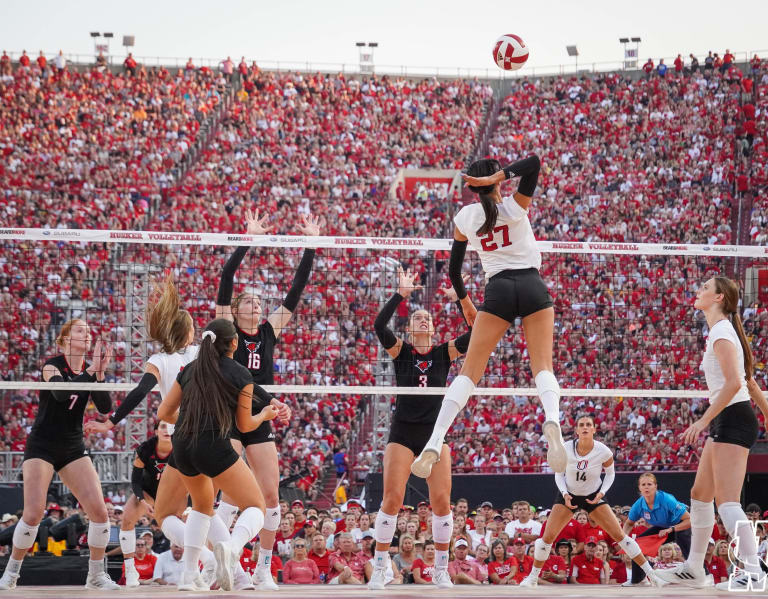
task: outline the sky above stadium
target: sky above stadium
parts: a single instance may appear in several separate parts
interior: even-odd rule
[[[574,63],[566,54],[565,45],[578,45],[580,68],[596,62],[622,61],[623,53],[618,37],[641,36],[640,60],[693,52],[701,57],[710,49],[722,53],[728,47],[741,59],[747,51],[764,50],[763,57],[768,56],[768,0],[744,0],[729,4],[719,0],[622,2],[614,0],[542,0],[523,2],[488,0],[481,2],[450,0],[275,0],[220,0],[216,2],[165,0],[134,0],[128,3],[82,0],[1,1],[0,42],[5,50],[51,53],[63,49],[65,53],[85,55],[94,53],[89,31],[112,31],[116,35],[110,53],[123,57],[122,35],[136,35],[135,56],[192,57],[247,59],[261,61],[266,67],[275,61],[358,64],[357,41],[380,43],[375,53],[375,65],[429,66],[497,69],[490,58],[494,40],[502,33],[518,33],[531,50],[527,68]]]

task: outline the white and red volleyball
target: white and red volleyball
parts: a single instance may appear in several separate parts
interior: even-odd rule
[[[519,36],[512,34],[505,34],[498,38],[495,43],[493,53],[494,59],[497,65],[502,69],[512,71],[520,69],[528,59],[529,53],[528,48]]]

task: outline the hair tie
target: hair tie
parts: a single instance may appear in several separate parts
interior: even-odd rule
[[[216,335],[213,331],[209,330],[206,330],[202,335],[202,337],[203,341],[206,337],[210,337],[212,343],[216,341]]]

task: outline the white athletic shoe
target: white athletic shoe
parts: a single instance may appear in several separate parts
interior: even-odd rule
[[[203,568],[201,572],[203,583],[207,585],[209,589],[216,581],[216,568],[217,564],[216,559],[211,559],[206,563],[204,563]]]
[[[374,568],[370,581],[368,583],[367,588],[370,590],[384,590],[386,585],[385,579],[385,575],[386,571],[382,568]]]
[[[545,421],[542,427],[542,435],[546,438],[548,443],[547,458],[548,465],[556,473],[564,473],[567,465],[567,456],[565,446],[562,437],[559,423],[554,421]]]
[[[448,589],[453,588],[453,584],[447,570],[443,569],[439,570],[436,569],[433,578],[433,585],[440,589]]]
[[[532,588],[536,588],[538,585],[538,577],[533,577],[530,575],[528,575],[520,582],[518,586],[523,587]]]
[[[430,439],[416,460],[411,464],[411,471],[415,476],[426,479],[430,476],[433,464],[439,461],[440,453],[443,443],[443,439],[434,439]],[[433,441],[438,441],[438,443],[433,443]]]
[[[233,590],[237,591],[248,590],[254,590],[255,588],[250,576],[244,571],[242,569],[238,569],[234,575],[233,586]]]
[[[138,572],[135,567],[126,566],[125,571],[125,584],[126,588],[132,588],[140,586],[140,577]]]
[[[749,589],[751,581],[751,590],[764,593],[768,585],[768,581],[764,572],[762,576],[741,572],[740,574],[722,583],[715,584],[715,589],[724,591],[745,592]]]
[[[271,570],[257,567],[254,571],[252,581],[256,588],[256,590],[269,591],[278,591],[279,588],[272,578]]]
[[[195,572],[190,573],[185,571],[182,575],[181,583],[177,586],[179,591],[210,591],[210,587],[206,585],[199,573]]]
[[[88,574],[86,581],[85,588],[91,590],[119,590],[120,586],[111,579],[106,572],[103,571],[95,574]]]
[[[647,575],[645,580],[648,580],[651,586],[659,588],[666,586],[670,583],[658,576],[657,572],[653,571],[650,575]]]
[[[221,590],[231,591],[233,586],[233,580],[234,576],[232,564],[232,552],[228,542],[218,542],[214,548],[214,555],[216,562],[216,580]]]
[[[6,570],[0,578],[0,590],[13,590],[16,586],[19,576],[18,574],[14,574]]]
[[[700,588],[706,586],[706,576],[703,568],[696,570],[690,567],[686,561],[684,563],[674,568],[668,569],[658,569],[654,570],[654,574],[663,581],[669,584],[681,584],[695,588]]]

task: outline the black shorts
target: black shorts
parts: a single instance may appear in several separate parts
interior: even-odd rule
[[[710,425],[709,434],[715,443],[729,443],[751,449],[756,442],[759,428],[758,421],[752,408],[751,401],[742,401],[725,408],[714,418]]]
[[[388,443],[396,443],[404,446],[409,449],[417,456],[421,453],[432,434],[434,428],[434,424],[410,423],[392,420],[391,425]]]
[[[41,439],[31,434],[27,439],[24,456],[24,460],[33,459],[40,459],[53,465],[54,471],[59,471],[70,463],[78,459],[90,456],[82,440],[75,442],[59,443],[55,441]]]
[[[231,438],[241,441],[243,447],[275,441],[275,435],[272,429],[270,421],[265,421],[259,427],[252,431],[244,433],[235,428],[232,433]]]
[[[589,514],[601,505],[606,504],[603,497],[598,503],[594,504],[588,503],[587,499],[593,500],[599,492],[599,490],[587,496],[581,496],[571,495],[571,504],[577,507],[575,509],[583,509]],[[558,490],[558,495],[553,503],[566,506],[563,495]]]
[[[212,478],[217,476],[232,466],[240,458],[233,448],[229,438],[220,436],[219,432],[211,431],[202,431],[194,438],[173,436],[173,453],[175,457],[176,467],[183,475],[191,477],[202,474]]]
[[[490,313],[512,323],[518,317],[523,318],[539,311],[553,306],[553,300],[546,286],[537,269],[533,268],[515,270],[505,270],[491,277],[485,287],[485,296],[483,305],[478,310]]]

